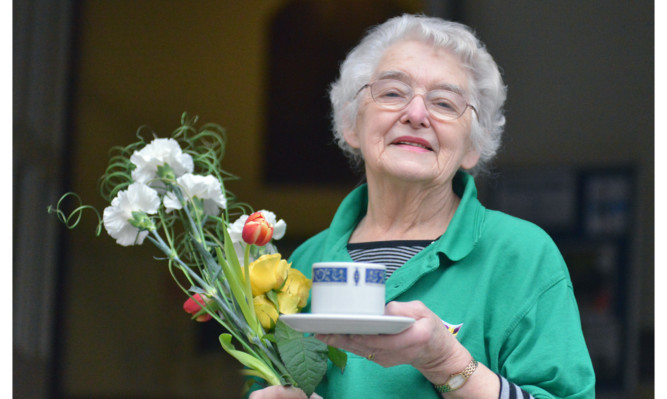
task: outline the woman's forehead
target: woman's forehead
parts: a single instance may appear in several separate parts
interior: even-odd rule
[[[392,79],[400,81],[410,85],[414,85],[413,79],[407,74],[401,71],[390,70],[380,72],[373,80],[375,81],[382,79]],[[445,90],[454,92],[462,95],[466,94],[464,88],[457,84],[449,82],[441,81],[443,82],[437,82],[427,87],[430,90]]]
[[[397,42],[388,48],[380,60],[373,75],[373,80],[384,78],[392,78],[411,84],[423,85],[430,89],[437,88],[459,88],[463,90],[467,88],[468,75],[465,68],[458,58],[450,51],[444,48],[414,40]]]

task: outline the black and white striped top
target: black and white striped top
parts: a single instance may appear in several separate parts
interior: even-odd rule
[[[504,377],[498,374],[497,374],[500,380],[500,386],[499,399],[534,399],[534,397],[527,392],[522,389],[517,385],[509,381]]]
[[[364,262],[382,264],[386,266],[386,278],[390,277],[392,273],[404,264],[415,255],[432,243],[432,240],[400,240],[398,241],[386,241],[355,243],[348,243],[347,247],[350,257],[357,262]]]

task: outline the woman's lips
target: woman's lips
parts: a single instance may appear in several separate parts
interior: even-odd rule
[[[408,136],[402,136],[392,141],[392,145],[408,146],[425,151],[433,151],[431,147],[429,142],[421,138]]]

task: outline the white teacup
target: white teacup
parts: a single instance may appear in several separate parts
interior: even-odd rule
[[[353,262],[321,262],[313,264],[312,271],[311,312],[315,314],[350,314],[383,315],[385,303],[385,266],[380,264]]]

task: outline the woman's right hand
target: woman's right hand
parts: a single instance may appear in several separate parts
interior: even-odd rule
[[[304,392],[298,388],[281,386],[271,386],[251,393],[248,399],[261,399],[265,398],[286,399],[309,399]],[[323,398],[315,393],[313,393],[310,398],[311,399],[321,399]]]

